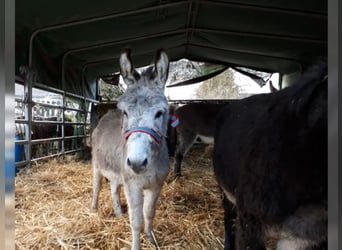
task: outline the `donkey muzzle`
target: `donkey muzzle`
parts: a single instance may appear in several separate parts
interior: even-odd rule
[[[132,169],[134,173],[138,174],[143,172],[145,171],[148,164],[148,162],[147,158],[146,158],[142,160],[132,160],[128,157],[126,161],[127,166]]]

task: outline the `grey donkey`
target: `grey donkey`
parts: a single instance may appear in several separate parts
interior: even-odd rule
[[[119,217],[122,213],[120,198],[120,187],[123,186],[128,206],[128,211],[132,235],[132,249],[136,250],[140,249],[140,232],[144,223],[144,231],[149,241],[155,244],[152,229],[158,199],[165,179],[169,172],[169,162],[168,151],[165,138],[169,116],[169,106],[164,93],[165,84],[168,76],[169,60],[164,50],[159,50],[154,65],[139,74],[133,66],[130,54],[130,50],[126,50],[120,57],[120,66],[121,74],[127,87],[124,94],[119,98],[117,106],[119,110],[112,110],[102,117],[92,135],[93,192],[92,209],[97,210],[98,197],[101,187],[102,175],[109,180],[110,184],[115,215]]]

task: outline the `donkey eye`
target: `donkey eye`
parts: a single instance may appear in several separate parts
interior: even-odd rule
[[[126,111],[123,111],[123,114],[126,118],[128,115]]]
[[[155,118],[158,118],[162,116],[163,112],[162,111],[158,111],[155,116]]]

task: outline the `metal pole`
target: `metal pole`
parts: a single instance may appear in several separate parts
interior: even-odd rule
[[[131,15],[153,11],[170,7],[174,7],[186,4],[189,2],[187,1],[178,1],[180,2],[167,3],[155,6],[143,8],[142,9],[134,10],[123,12],[111,14],[103,16],[90,18],[79,20],[73,21],[71,22],[58,24],[45,27],[38,29],[31,34],[29,44],[29,64],[31,67],[32,61],[32,57],[33,41],[34,39],[39,33],[59,29],[90,23],[99,21],[128,16]]]
[[[25,81],[24,82],[24,102],[23,102],[25,106],[25,118],[28,122],[25,125],[25,140],[27,140],[28,141],[27,146],[25,149],[26,158],[28,161],[27,167],[30,167],[32,155],[31,154],[32,150],[31,149],[32,143],[31,139],[32,123],[32,95],[33,77],[34,73],[32,69],[29,67],[25,66],[21,66],[20,70],[21,72],[24,76]]]
[[[87,141],[86,134],[86,125],[88,113],[88,110],[86,110],[87,106],[87,102],[85,98],[85,84],[86,80],[85,76],[85,68],[83,68],[84,70],[82,70],[82,78],[81,76],[82,86],[83,100],[83,110],[84,114],[83,119],[84,119],[83,124],[83,136],[84,136],[82,140],[83,143],[82,148],[83,148],[82,152],[82,156],[84,159],[85,155],[86,141]]]

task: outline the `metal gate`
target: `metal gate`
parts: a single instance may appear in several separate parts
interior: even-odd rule
[[[43,85],[39,83],[34,83],[34,89],[26,82],[20,86],[23,86],[23,95],[16,96],[15,100],[16,116],[15,123],[16,127],[15,146],[15,166],[18,168],[30,165],[32,161],[35,161],[78,152],[85,153],[90,139],[90,107],[97,101]],[[36,91],[41,93],[41,96],[36,96],[32,94]]]

